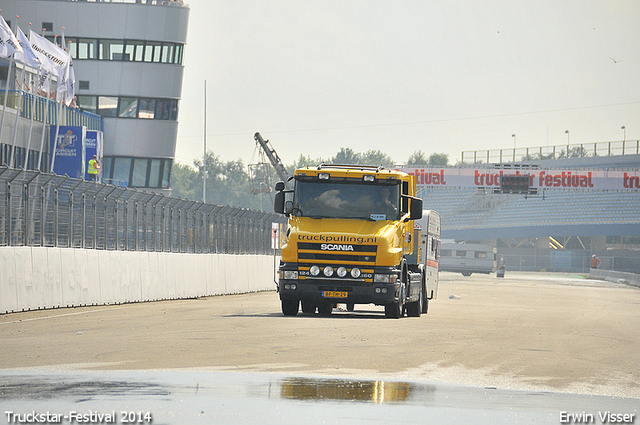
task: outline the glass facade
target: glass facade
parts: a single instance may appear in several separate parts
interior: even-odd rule
[[[25,160],[27,159],[26,152],[26,148],[16,146],[14,151],[13,166],[15,168],[19,168],[29,170],[37,170],[39,161],[41,165],[40,171],[47,172],[49,171],[49,154],[45,152],[42,154],[42,158],[40,158],[40,151],[31,149],[29,151],[28,162],[25,167]],[[11,163],[11,159],[12,145],[6,144],[0,144],[0,166],[9,166]]]
[[[168,189],[171,169],[173,160],[169,159],[123,157],[103,157],[103,172],[102,179],[104,183],[114,184],[120,186],[145,188]]]
[[[79,37],[66,37],[66,41],[73,60],[126,61],[171,64],[182,65],[183,58],[184,44],[179,43],[137,40],[107,39],[98,39]]]
[[[152,98],[144,98],[104,96],[96,96],[76,95],[78,107],[83,110],[97,114],[105,118],[127,118],[169,120],[173,121],[177,120],[178,106],[178,100],[174,99]]]

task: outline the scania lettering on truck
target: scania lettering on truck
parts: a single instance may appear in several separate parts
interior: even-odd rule
[[[428,301],[437,297],[438,273],[438,260],[440,241],[440,216],[436,211],[422,211],[423,200],[416,196],[415,176],[381,167],[322,164],[316,167],[307,167],[296,170],[288,183],[277,182],[274,211],[288,216],[288,226],[283,242],[279,267],[278,289],[283,315],[295,316],[301,307],[303,313],[329,315],[337,304],[345,304],[351,312],[356,304],[372,304],[384,306],[385,317],[400,318],[406,314],[415,318],[428,311]]]

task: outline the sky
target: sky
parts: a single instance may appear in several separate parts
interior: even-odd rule
[[[190,13],[176,154],[177,162],[190,165],[204,154],[205,130],[204,88],[206,79],[206,147],[224,161],[241,159],[246,165],[260,161],[253,135],[259,131],[288,166],[301,156],[330,159],[343,147],[359,152],[378,150],[389,155],[397,165],[405,163],[414,152],[449,154],[450,164],[460,160],[462,151],[532,147],[640,139],[640,3],[636,0],[543,0],[529,1],[507,0],[316,0],[188,0]]]

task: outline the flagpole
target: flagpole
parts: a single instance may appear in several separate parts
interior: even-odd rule
[[[60,82],[60,77],[58,74],[58,79],[57,81],[55,97],[54,97],[56,104],[57,108],[56,121],[56,129],[53,146],[53,150],[52,154],[50,172],[54,173],[55,158],[57,150],[57,142],[59,134],[60,122],[62,112],[61,104],[58,100],[58,90]],[[43,27],[43,38],[45,29]],[[57,34],[55,37],[57,38]]]
[[[29,131],[26,156],[25,159],[25,169],[27,169],[28,160],[29,158],[30,144],[32,136],[34,122],[36,103],[36,84],[34,80],[31,107],[31,111]],[[37,75],[36,80],[37,82],[40,77],[40,68]]]
[[[22,82],[18,82],[18,69],[16,64],[14,73],[15,71],[16,82],[19,86],[20,90],[18,98],[18,102],[16,106],[16,115],[14,123],[14,133],[12,143],[12,154],[10,164],[10,168],[13,168],[14,163],[15,151],[17,139],[18,128],[20,113],[22,106],[23,90],[22,86]],[[24,83],[24,68],[22,78]],[[23,167],[23,169],[26,169],[26,162]],[[15,167],[19,166],[17,163]]]
[[[49,93],[45,92],[44,101],[45,109],[45,116],[43,120],[43,125],[42,132],[40,149],[38,163],[38,170],[42,171],[41,166],[44,147],[44,140],[45,138],[47,121],[49,120],[49,110],[50,110],[48,94]],[[46,76],[49,80],[49,86],[50,84],[51,74],[49,71]],[[49,171],[52,172],[52,170]]]
[[[11,69],[14,62],[14,54],[12,54],[10,60],[7,75],[4,97],[2,116],[0,120],[0,144],[2,140],[2,135],[4,127],[5,115],[7,107],[8,94],[9,88],[9,82],[11,78]],[[13,150],[11,153],[11,158],[10,162],[12,163],[13,155]],[[16,15],[16,19],[19,17]]]
[[[207,128],[206,105],[206,78],[204,81],[204,144],[203,167],[203,202],[206,203],[206,180],[207,182],[206,173],[206,168],[207,146],[206,140],[207,134],[206,132]]]
[[[59,133],[60,123],[62,112],[62,103],[58,101],[57,96],[57,92],[55,97],[57,105],[56,130],[54,140],[50,171],[53,173],[54,171],[55,160],[55,156],[57,151],[57,142]]]

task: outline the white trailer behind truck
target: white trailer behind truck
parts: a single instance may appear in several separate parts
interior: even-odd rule
[[[497,268],[497,252],[496,248],[486,245],[478,244],[456,243],[449,242],[442,244],[440,263],[440,270],[445,271],[461,273],[465,276],[469,276],[473,273],[480,273],[489,274],[495,272]]]

